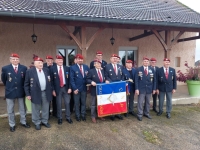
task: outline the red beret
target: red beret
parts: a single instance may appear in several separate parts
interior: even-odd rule
[[[149,58],[145,57],[143,57],[143,60],[149,60]]]
[[[62,59],[64,58],[60,55],[56,55],[56,59]]]
[[[150,61],[158,61],[154,58],[151,58]]]
[[[120,56],[117,56],[117,58],[121,59]]]
[[[78,54],[74,57],[76,58],[83,59],[83,56],[80,54]]]
[[[116,54],[112,54],[111,57],[118,57],[118,55]]]
[[[49,55],[48,56],[47,54],[46,59],[53,59],[53,57]]]
[[[170,63],[170,59],[166,58],[165,57],[163,61],[169,61]]]
[[[12,53],[10,57],[15,57],[19,58],[19,55],[15,53]]]
[[[102,51],[97,51],[96,54],[99,55],[103,55]]]
[[[42,61],[43,63],[43,59],[39,57],[35,57],[34,60],[35,61]]]
[[[97,59],[95,59],[94,62],[103,63]]]
[[[126,60],[126,63],[133,63],[133,61],[131,60]]]

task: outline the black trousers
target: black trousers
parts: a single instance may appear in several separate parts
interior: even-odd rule
[[[158,95],[157,94],[153,94],[152,96],[153,100],[153,110],[156,110],[157,106],[157,99]]]
[[[49,109],[49,113],[50,115],[50,111],[52,105],[52,115],[57,117],[57,110],[56,97],[54,95],[53,98],[51,102],[50,101]]]

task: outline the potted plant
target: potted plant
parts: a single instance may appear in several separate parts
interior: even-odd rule
[[[186,73],[181,72],[183,71],[178,70],[177,73],[177,81],[178,81],[182,82],[187,83],[189,95],[194,96],[200,96],[200,66],[197,66],[193,67],[189,66],[187,61],[185,61],[185,66],[187,67],[186,72]]]

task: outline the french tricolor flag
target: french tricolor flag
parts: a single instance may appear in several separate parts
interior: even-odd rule
[[[100,117],[112,115],[116,114],[127,113],[126,93],[126,82],[124,81],[120,81],[122,82],[114,82],[107,84],[97,84],[96,88],[97,96],[97,103],[98,117]]]

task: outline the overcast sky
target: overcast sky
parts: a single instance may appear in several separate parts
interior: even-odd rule
[[[200,13],[200,0],[177,0],[179,1],[187,6]],[[195,61],[200,60],[200,40],[196,40],[196,48]]]

